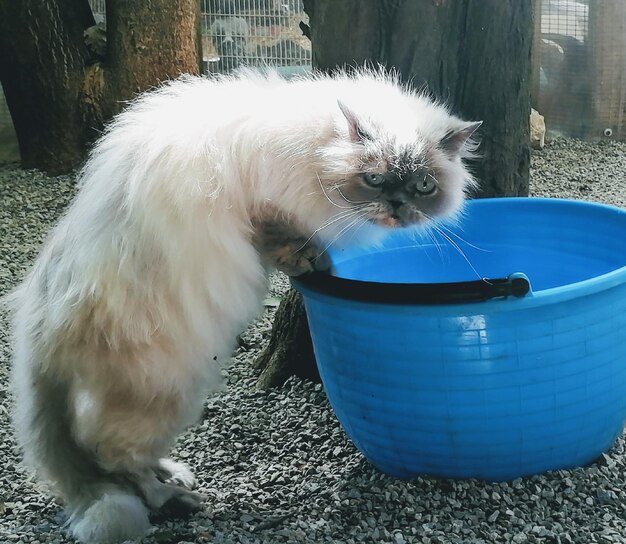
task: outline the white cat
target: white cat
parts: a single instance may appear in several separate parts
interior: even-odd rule
[[[198,419],[205,396],[220,385],[219,361],[229,358],[236,337],[256,315],[266,288],[266,269],[274,265],[292,275],[328,265],[317,256],[328,243],[366,223],[401,227],[456,213],[473,181],[461,160],[470,154],[468,139],[479,124],[463,122],[426,97],[405,88],[394,78],[379,71],[291,80],[248,74],[214,79],[187,76],[141,96],[114,120],[94,149],[80,177],[80,192],[47,240],[29,275],[9,299],[15,309],[13,388],[16,403],[15,426],[27,460],[51,481],[68,507],[70,532],[82,542],[109,543],[140,535],[149,528],[148,513],[172,499],[196,508],[202,499],[191,491],[193,476],[185,466],[165,458],[177,434]]]

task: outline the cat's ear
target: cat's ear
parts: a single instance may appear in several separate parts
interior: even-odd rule
[[[481,120],[477,122],[473,122],[465,123],[448,131],[440,143],[440,147],[445,151],[455,155],[461,153],[468,143],[470,138],[483,123]]]
[[[367,134],[361,129],[357,115],[342,101],[338,98],[337,103],[341,111],[348,122],[349,136],[350,140],[357,143],[362,142],[368,138]]]

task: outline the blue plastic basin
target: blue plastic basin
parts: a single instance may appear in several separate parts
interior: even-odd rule
[[[407,478],[425,474],[445,477],[505,480],[550,470],[585,465],[609,448],[622,431],[626,420],[626,210],[591,203],[552,199],[514,198],[471,201],[459,225],[442,227],[442,235],[431,230],[431,236],[411,230],[396,230],[376,249],[355,248],[330,251],[336,270],[333,276],[316,274],[291,280],[296,288],[303,294],[318,366],[328,398],[343,428],[366,458],[386,474]]]

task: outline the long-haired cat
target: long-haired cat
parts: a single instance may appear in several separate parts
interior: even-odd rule
[[[362,71],[354,74],[320,75],[288,81],[249,73],[220,78],[184,77],[141,96],[113,121],[93,150],[81,175],[78,195],[47,240],[30,273],[13,294],[15,351],[13,374],[16,430],[27,461],[51,482],[67,506],[69,531],[82,542],[114,542],[142,534],[150,527],[148,514],[172,499],[196,507],[201,498],[189,490],[195,481],[187,467],[166,458],[176,435],[199,417],[204,397],[220,385],[219,361],[229,358],[236,336],[257,315],[266,286],[266,270],[274,265],[292,275],[328,265],[319,253],[342,234],[361,228],[352,243],[367,243],[367,224],[395,227],[418,224],[457,213],[473,180],[461,160],[470,154],[468,140],[479,124],[464,122],[448,113],[445,108],[381,72]]]

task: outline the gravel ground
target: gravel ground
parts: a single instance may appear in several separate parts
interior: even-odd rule
[[[592,466],[495,484],[476,481],[445,481],[427,478],[404,482],[384,476],[369,466],[342,433],[320,386],[292,378],[281,390],[257,391],[250,363],[267,341],[274,309],[270,308],[245,334],[250,351],[239,351],[227,373],[228,387],[222,394],[208,400],[202,422],[179,438],[174,455],[190,464],[198,476],[201,491],[209,497],[204,510],[185,520],[160,520],[154,532],[144,543],[358,543],[540,543],[626,543],[626,452],[623,438]],[[63,210],[74,191],[73,177],[48,178],[39,173],[2,167],[0,171],[0,295],[17,282],[34,257],[47,229]],[[69,541],[58,527],[59,507],[45,492],[20,466],[8,419],[9,397],[6,389],[9,353],[6,318],[2,316],[0,335],[0,542],[60,543]],[[582,198],[626,206],[626,144],[557,140],[533,155],[532,193],[536,195]],[[272,292],[279,295],[288,287],[284,276],[272,277]]]

